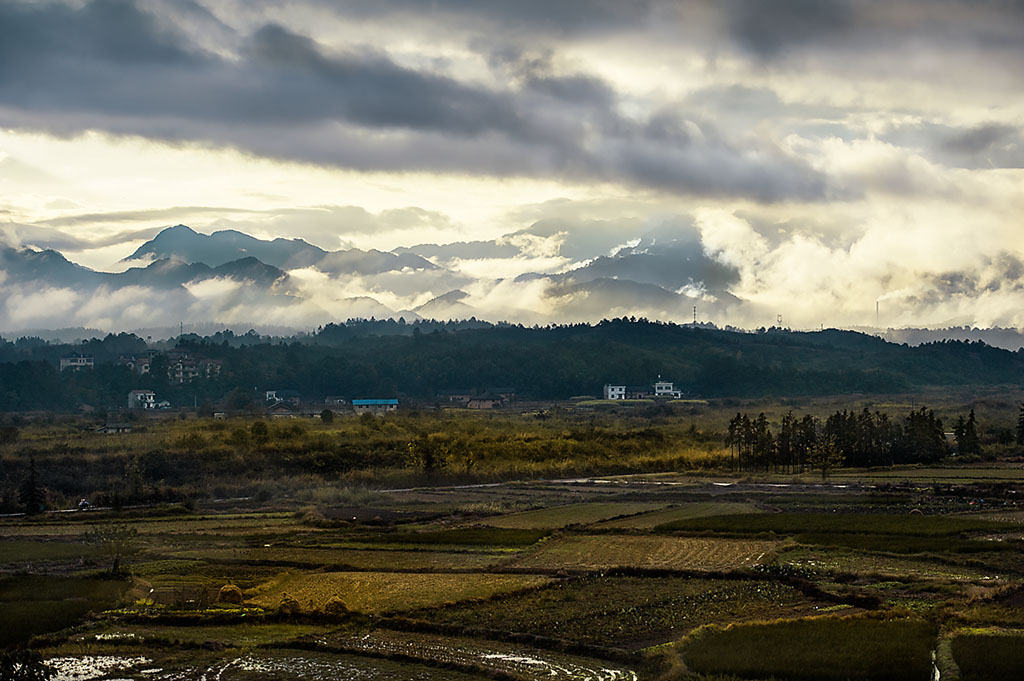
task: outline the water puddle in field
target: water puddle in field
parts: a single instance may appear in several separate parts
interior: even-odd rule
[[[50,658],[45,663],[55,671],[52,681],[89,681],[93,679],[111,679],[122,673],[151,663],[150,659],[140,656],[131,656],[99,655],[95,656],[67,657]]]
[[[55,671],[51,681],[329,681],[336,679],[356,681],[445,681],[478,679],[480,670],[487,670],[526,681],[638,681],[633,671],[615,664],[583,657],[501,642],[388,631],[376,631],[369,634],[317,640],[325,648],[316,652],[277,651],[209,653],[197,651],[190,655],[178,650],[175,656],[156,660],[146,656],[110,655],[61,656],[48,659],[46,663]],[[467,676],[450,670],[462,668],[476,671]],[[407,660],[423,660],[426,664],[395,661],[395,657]]]
[[[435,663],[473,667],[485,667],[493,671],[530,681],[637,681],[637,675],[631,670],[601,661],[578,656],[501,642],[392,631],[377,631],[360,636],[344,637],[330,641],[350,650],[361,650],[368,653],[405,656],[429,660]]]
[[[471,681],[472,677],[415,664],[340,654],[312,653],[266,653],[262,654],[247,654],[203,662],[194,659],[180,660],[155,667],[150,658],[111,655],[98,656],[58,657],[45,661],[55,672],[51,681],[333,681],[337,679],[356,681],[448,681],[461,678]]]

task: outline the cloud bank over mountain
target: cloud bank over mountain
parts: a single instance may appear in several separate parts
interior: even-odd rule
[[[198,320],[268,319],[303,327],[352,316],[466,316],[536,323],[632,315],[686,321],[693,318],[754,328],[783,320],[794,327],[994,325],[1024,327],[1019,301],[1024,257],[1024,102],[1018,93],[1024,58],[1024,4],[997,0],[639,0],[500,1],[327,0],[12,0],[0,4],[0,234],[5,245],[0,273],[0,331],[79,324],[114,329]],[[46,248],[88,267],[77,269]]]

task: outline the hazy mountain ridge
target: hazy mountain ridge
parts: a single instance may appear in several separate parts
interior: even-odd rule
[[[529,324],[590,321],[620,316],[689,322],[697,307],[700,321],[728,320],[751,305],[730,291],[739,281],[739,271],[709,255],[691,229],[675,226],[652,229],[638,240],[616,245],[611,227],[601,224],[577,227],[546,221],[495,240],[416,245],[386,251],[352,248],[329,252],[300,239],[263,240],[232,229],[203,235],[182,224],[162,230],[121,262],[136,265],[121,272],[96,271],[73,262],[58,251],[0,246],[0,292],[11,302],[0,310],[0,331],[8,333],[32,329],[84,327],[115,331],[215,324],[242,325],[253,319],[278,329],[308,329],[334,321],[353,319],[475,319]],[[1014,351],[1024,345],[1024,334],[1015,329],[879,329],[860,327],[865,332],[912,345],[946,339],[979,340]],[[607,252],[575,262],[571,258],[594,253],[597,248]],[[550,239],[539,246],[535,238]]]

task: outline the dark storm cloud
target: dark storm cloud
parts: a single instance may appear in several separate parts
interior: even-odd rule
[[[881,51],[900,50],[909,46],[918,53],[924,44],[938,53],[964,47],[983,51],[1024,49],[1024,3],[1001,0],[771,0],[710,0],[682,5],[711,4],[720,15],[729,39],[743,50],[762,60],[781,59],[792,53],[809,52],[825,53],[836,52],[866,58]]]
[[[760,201],[825,198],[827,180],[805,163],[779,150],[727,141],[709,122],[691,122],[681,113],[653,112],[647,120],[620,116],[618,95],[607,82],[589,73],[557,73],[546,57],[507,56],[507,83],[495,86],[464,82],[442,73],[399,65],[385,53],[365,47],[329,51],[309,37],[271,23],[240,37],[232,59],[201,49],[174,23],[124,0],[96,0],[75,8],[61,4],[6,3],[0,6],[0,123],[68,135],[91,129],[172,141],[231,146],[260,155],[365,170],[416,170],[508,176],[523,175],[620,182],[687,194],[749,197]],[[610,19],[623,13],[619,3],[547,3],[555,26],[570,26],[569,17],[593,12]],[[490,3],[473,11],[464,3],[440,3],[439,11],[511,12],[506,3]],[[541,14],[541,3],[516,4],[516,12]],[[190,22],[203,13],[191,11]],[[697,126],[698,139],[688,133]]]
[[[858,14],[849,0],[774,0],[767,2],[760,0],[725,0],[721,6],[726,14],[729,28],[735,38],[741,45],[760,56],[773,56],[791,47],[813,42],[821,42],[851,29],[858,20]]]
[[[1024,168],[1024,129],[1004,123],[988,122],[973,126],[959,127],[930,122],[919,122],[895,127],[881,137],[886,141],[915,150],[931,160],[952,167],[972,169],[987,168]]]
[[[466,25],[471,24],[486,26],[500,25],[504,30],[538,32],[559,35],[616,31],[643,23],[655,7],[679,4],[674,0],[633,0],[626,2],[619,0],[503,0],[432,0],[427,3],[419,0],[313,0],[318,4],[348,17],[389,17],[405,15],[414,19]]]

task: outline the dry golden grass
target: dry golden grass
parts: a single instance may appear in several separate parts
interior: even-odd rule
[[[551,580],[547,577],[534,575],[511,575],[482,573],[462,574],[440,574],[365,572],[339,572],[295,575],[286,575],[258,589],[258,594],[249,602],[267,608],[276,608],[284,598],[291,597],[297,601],[302,611],[316,612],[333,599],[341,599],[349,609],[367,613],[395,612],[442,605],[446,603],[486,597],[499,593],[505,593],[543,585]]]

